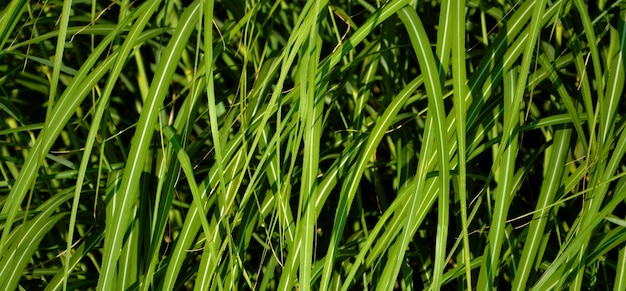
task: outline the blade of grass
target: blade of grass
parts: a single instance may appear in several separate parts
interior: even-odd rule
[[[512,96],[511,100],[505,100],[505,107],[510,104],[511,118],[505,119],[503,133],[503,146],[500,147],[497,156],[500,157],[502,152],[507,152],[507,157],[503,157],[501,167],[509,174],[503,174],[499,194],[500,196],[495,198],[497,204],[492,223],[490,228],[488,248],[485,249],[486,258],[480,272],[477,289],[491,289],[490,286],[493,286],[494,277],[498,269],[500,253],[500,248],[502,243],[503,231],[510,201],[510,186],[508,177],[512,178],[515,157],[517,149],[508,150],[516,141],[513,135],[513,130],[519,123],[518,113],[522,99],[526,90],[526,85],[535,48],[542,22],[542,17],[545,7],[545,1],[534,1],[534,7],[533,14],[529,28],[529,40],[526,44],[524,52],[522,56],[522,62],[518,74],[517,83],[514,88],[515,92],[508,96]],[[507,145],[512,138],[511,146]]]
[[[193,197],[194,204],[201,213],[207,213],[202,196],[195,180],[193,168],[188,155],[184,150],[180,141],[176,134],[175,130],[171,127],[168,126],[164,128],[164,133],[173,146],[177,154],[177,157],[189,184]],[[210,224],[205,216],[201,214],[200,221],[205,234],[211,234],[211,229]],[[215,250],[207,246],[208,251],[214,253],[209,253],[209,255],[216,259]],[[206,287],[204,280],[206,276],[202,276],[198,285]],[[199,269],[207,269],[205,265],[201,265]]]
[[[14,185],[9,194],[10,202],[4,205],[2,212],[7,214],[7,218],[0,242],[0,255],[3,250],[6,238],[15,218],[16,213],[28,190],[36,177],[35,173],[43,161],[37,158],[40,152],[43,153],[49,150],[61,131],[75,111],[76,108],[95,84],[96,84],[109,69],[113,64],[118,52],[113,52],[107,59],[102,62],[94,69],[94,65],[103,52],[107,49],[109,44],[116,36],[118,31],[107,36],[86,61],[84,65],[77,73],[74,77],[72,83],[65,91],[60,98],[48,122],[47,131],[40,133],[31,151],[32,153],[26,160]],[[155,36],[155,30],[142,35],[137,42],[142,42]]]
[[[448,230],[449,196],[449,164],[447,140],[447,132],[444,127],[446,123],[446,116],[443,104],[443,95],[436,62],[426,33],[420,19],[415,10],[405,7],[399,11],[399,16],[408,32],[422,72],[427,76],[424,81],[428,98],[428,103],[430,110],[429,117],[434,124],[434,145],[432,141],[426,138],[429,134],[425,133],[425,147],[432,147],[437,149],[439,164],[439,190],[438,213],[437,240],[435,255],[435,266],[433,272],[433,288],[439,289],[445,263],[447,234]],[[411,210],[404,229],[398,248],[399,257],[403,257],[409,242],[413,235],[410,231],[410,226],[415,224],[415,211]],[[386,274],[391,275],[385,283],[387,287],[391,287],[396,277],[392,275],[399,272],[401,260],[394,260],[385,265]],[[418,181],[426,180],[426,159],[421,159],[418,173],[420,177]],[[417,207],[417,198],[413,198],[411,209]],[[417,191],[421,190],[419,181]],[[379,287],[386,286],[379,283]]]
[[[4,46],[11,33],[17,24],[28,2],[27,0],[13,0],[7,5],[0,16],[0,48],[4,48]]]
[[[62,6],[62,11],[60,17],[60,22],[58,31],[58,35],[56,45],[56,49],[54,57],[54,63],[53,67],[52,78],[50,81],[50,86],[48,100],[48,107],[47,116],[50,116],[55,104],[57,95],[57,88],[59,84],[60,71],[62,66],[62,60],[64,53],[67,31],[72,5],[72,0],[64,0]],[[44,127],[43,132],[46,132],[46,127]]]
[[[127,216],[135,205],[138,196],[139,182],[142,166],[146,158],[146,152],[153,135],[158,113],[157,108],[161,106],[167,89],[167,85],[171,79],[174,70],[190,35],[194,28],[200,13],[200,1],[194,1],[184,12],[181,16],[182,21],[165,49],[157,68],[158,74],[154,77],[150,87],[149,98],[140,116],[123,176],[123,180],[120,191],[117,195],[123,196],[123,201],[112,220],[107,223],[103,256],[102,272],[98,282],[98,290],[108,290],[115,289],[114,282],[117,276],[116,271],[117,261],[125,233],[134,218]]]
[[[580,16],[579,21],[582,23],[587,42],[584,43],[588,46],[593,68],[594,77],[593,79],[597,82],[595,90],[598,95],[598,100],[604,100],[604,89],[605,91],[604,81],[602,75],[602,63],[598,49],[597,40],[592,22],[588,12],[588,6],[583,1],[577,0],[573,2]],[[597,120],[590,120],[591,124],[591,131],[590,136],[595,137],[596,124]],[[603,142],[600,140],[590,140],[590,147],[594,142]],[[586,75],[591,73],[586,72],[586,68],[580,73]],[[587,108],[591,113],[591,108]],[[598,106],[602,106],[599,102]]]
[[[302,176],[302,183],[299,202],[299,214],[301,214],[297,232],[302,248],[300,255],[299,289],[306,291],[310,290],[314,240],[317,211],[314,203],[316,190],[319,162],[322,113],[324,106],[323,98],[325,93],[325,86],[316,84],[316,79],[321,51],[321,39],[318,35],[318,20],[322,9],[320,1],[315,1],[312,11],[307,17],[305,24],[309,29],[308,39],[302,48],[303,54],[301,61],[306,66],[301,66],[300,79],[300,90],[301,94],[299,110],[304,136],[304,152]]]
[[[202,4],[203,10],[204,52],[205,50],[204,64],[207,71],[204,76],[206,83],[206,92],[208,101],[208,105],[210,128],[215,152],[218,178],[219,178],[217,185],[218,189],[217,194],[220,206],[219,211],[221,216],[226,216],[226,202],[219,198],[226,197],[227,193],[224,184],[226,181],[224,175],[225,168],[222,163],[222,140],[219,135],[213,75],[214,60],[213,47],[213,27],[212,25],[214,4],[212,0]],[[208,290],[211,285],[213,274],[217,265],[217,250],[219,246],[214,242],[219,240],[209,238],[208,242],[205,246],[198,275],[200,280],[196,285],[195,290]],[[204,226],[206,235],[215,237],[210,228],[208,223]],[[201,213],[207,213],[199,203],[197,208],[201,209]]]
[[[549,161],[546,167],[547,171],[541,187],[541,191],[536,206],[536,211],[530,224],[528,233],[525,240],[524,246],[512,286],[513,289],[519,288],[523,288],[529,283],[527,281],[537,253],[537,250],[542,241],[549,215],[552,210],[548,205],[555,200],[557,192],[562,186],[558,181],[562,181],[563,171],[570,144],[571,133],[571,129],[558,129],[555,134]]]
[[[157,289],[169,290],[175,288],[176,280],[181,272],[181,268],[186,254],[193,243],[196,239],[197,233],[201,226],[200,219],[200,212],[195,203],[190,206],[179,235],[176,241],[176,245],[172,253],[171,259],[168,263],[167,270],[163,276],[163,280]],[[240,150],[243,138],[241,134],[232,138],[230,142],[224,148],[229,150],[225,152],[224,161],[231,161],[227,169],[226,173],[234,172],[232,169],[232,164],[237,164],[241,163],[243,156]],[[208,175],[199,186],[203,191],[203,196],[206,201],[205,210],[212,206],[217,198],[217,195],[208,195],[217,184],[217,167],[213,167]],[[226,179],[229,180],[233,178],[227,176]],[[213,228],[209,234],[213,234]]]
[[[592,187],[598,186],[586,202],[585,211],[581,220],[581,228],[588,228],[588,222],[594,217],[596,212],[600,209],[607,194],[607,189],[608,185],[602,182],[609,179],[616,169],[608,165],[604,167],[604,162],[609,158],[611,145],[614,141],[610,136],[614,126],[613,118],[614,111],[622,95],[625,77],[623,57],[623,52],[626,47],[626,26],[624,25],[626,17],[626,13],[622,11],[618,23],[618,30],[610,27],[610,42],[608,50],[609,63],[609,68],[606,85],[607,85],[605,94],[602,94],[604,87],[600,86],[605,83],[599,81],[598,98],[603,101],[599,103],[597,114],[599,113],[599,123],[597,153],[600,162],[597,165],[598,169],[593,171],[590,179]],[[583,268],[588,241],[591,237],[587,237],[587,243],[583,243],[576,259],[577,273],[571,288],[582,288],[582,282],[584,275],[585,268]],[[593,55],[595,42],[588,41]],[[590,22],[588,18],[583,15],[583,24]],[[594,36],[587,34],[588,38]],[[593,33],[586,30],[586,33]],[[619,152],[612,152],[615,154]]]
[[[461,19],[453,18],[456,13],[452,11],[457,8],[455,4],[460,4],[458,3],[452,3],[449,1],[441,1],[439,24],[440,29],[438,29],[436,47],[436,56],[438,57],[440,78],[441,80],[445,80],[447,72],[449,68],[451,51],[454,49],[454,44],[459,42],[454,38],[455,34],[454,28],[455,24],[458,24]]]
[[[615,278],[613,290],[617,291],[626,288],[626,247],[622,247],[619,251],[618,256],[616,274],[617,274]]]
[[[454,113],[456,116],[456,125],[458,165],[458,194],[461,210],[461,218],[463,246],[463,257],[465,266],[466,284],[466,290],[472,291],[471,267],[470,264],[471,258],[469,242],[467,212],[467,170],[466,166],[467,162],[466,127],[466,108],[465,97],[469,92],[467,85],[466,59],[465,42],[465,0],[450,1],[451,18],[455,20],[452,25],[451,42],[454,43],[452,50],[452,71],[454,94]]]
[[[148,21],[156,10],[159,4],[155,1],[142,6],[135,11],[139,18],[132,28],[126,39],[121,47],[115,63],[109,75],[109,80],[103,91],[93,119],[91,125],[86,141],[83,158],[81,162],[77,179],[70,219],[69,227],[66,242],[66,252],[65,273],[69,272],[68,268],[72,259],[71,250],[72,246],[77,214],[80,202],[80,196],[85,176],[86,169],[91,159],[91,152],[96,141],[96,136],[101,126],[102,118],[109,105],[110,96],[133,46],[136,42]],[[66,289],[67,283],[64,279],[63,289]]]
[[[58,221],[68,215],[68,212],[56,213],[56,211],[60,205],[68,201],[71,197],[71,190],[54,196],[40,205],[37,209],[34,210],[35,216],[13,230],[10,237],[7,242],[9,246],[5,254],[0,260],[0,286],[6,290],[16,290],[21,276],[17,275],[24,271],[27,264],[38,249],[41,241],[51,228],[55,226]]]
[[[500,157],[499,166],[499,176],[498,187],[494,196],[495,204],[493,218],[488,239],[488,245],[485,249],[483,265],[481,267],[479,281],[477,289],[485,288],[489,289],[493,288],[494,279],[499,270],[498,265],[500,261],[500,252],[505,229],[505,223],[512,198],[510,193],[514,193],[513,182],[513,178],[515,170],[515,164],[518,147],[518,135],[511,135],[510,139],[505,139],[501,140],[501,147],[506,148],[504,155]],[[513,105],[516,89],[515,81],[517,77],[516,69],[512,69],[505,74],[504,85],[505,90],[504,95],[504,110],[505,122],[508,122],[507,117],[514,120],[519,120],[519,112],[514,110],[515,106]]]
[[[617,206],[621,204],[626,197],[626,190],[623,183],[621,183],[621,187],[615,190],[622,190],[612,199],[604,207],[590,222],[588,227],[580,230],[567,245],[562,250],[554,261],[546,268],[544,273],[530,290],[545,290],[555,286],[558,284],[564,284],[568,274],[574,271],[572,266],[566,265],[567,261],[575,257],[580,250],[581,246],[587,241],[587,236],[594,232],[596,226],[598,226],[600,222],[604,221],[606,216],[613,212]]]
[[[151,228],[152,234],[149,266],[145,273],[144,280],[141,284],[144,291],[149,290],[153,284],[156,284],[155,275],[157,265],[161,258],[159,251],[163,242],[163,237],[167,228],[173,200],[175,199],[175,191],[178,180],[180,171],[174,169],[180,169],[180,163],[176,155],[173,143],[168,143],[168,147],[165,151],[163,158],[157,169],[159,177],[159,184],[157,187],[157,197],[155,201],[154,218],[154,224]],[[198,110],[198,101],[203,90],[205,83],[204,78],[198,78],[198,81],[194,83],[173,125],[173,127],[179,130],[175,133],[181,136],[181,140],[188,140],[190,133],[190,128],[189,123],[196,114],[196,110]],[[187,149],[187,151],[195,152],[195,147],[193,143]],[[201,67],[196,73],[200,75],[205,71]]]

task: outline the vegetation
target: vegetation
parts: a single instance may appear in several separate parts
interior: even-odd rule
[[[165,0],[133,1],[9,0],[0,13],[0,283],[3,290],[160,290],[183,289],[208,290],[339,290],[441,289],[626,290],[626,175],[626,106],[623,101],[626,70],[626,4],[622,1],[574,1],[460,0],[448,1],[372,0],[260,1]]]

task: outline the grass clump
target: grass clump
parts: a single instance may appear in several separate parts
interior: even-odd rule
[[[626,223],[624,219],[626,131],[624,97],[626,34],[626,4],[621,1],[377,1],[81,1],[11,1],[0,11],[0,283],[3,289],[196,290],[251,289],[255,290],[450,289],[626,289]]]

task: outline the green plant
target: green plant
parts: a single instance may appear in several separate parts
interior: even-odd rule
[[[626,285],[626,223],[624,219],[626,138],[623,96],[626,42],[626,4],[621,1],[437,1],[178,1],[46,1],[11,0],[0,13],[0,231],[0,284],[4,289],[195,290],[251,289],[260,290],[435,289],[606,289],[623,290]]]

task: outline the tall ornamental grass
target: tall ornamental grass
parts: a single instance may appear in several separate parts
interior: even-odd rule
[[[624,100],[626,45],[626,2],[598,0],[483,0],[416,1],[404,0],[324,0],[290,1],[248,0],[46,1],[4,0],[0,16],[0,290],[376,290],[495,290],[626,290],[626,165],[626,107]]]

